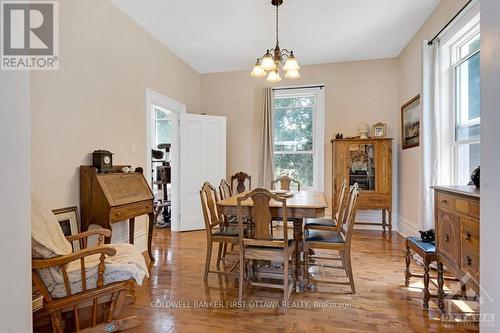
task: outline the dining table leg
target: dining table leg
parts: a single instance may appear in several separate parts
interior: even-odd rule
[[[303,251],[303,218],[296,218],[293,221],[294,230],[293,228],[293,235],[295,242],[295,260],[296,280],[297,278],[296,285],[296,290],[299,292],[303,291],[304,287],[304,277],[302,268],[302,264],[301,255]]]

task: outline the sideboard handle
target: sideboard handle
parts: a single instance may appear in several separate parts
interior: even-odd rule
[[[467,265],[470,266],[471,266],[472,262],[472,260],[470,256],[468,256],[466,257],[467,261]]]
[[[448,205],[448,201],[447,200],[443,200],[440,202],[444,205]]]
[[[466,236],[466,240],[470,240],[469,241],[471,240],[471,235],[472,237],[471,233],[467,232]]]
[[[449,242],[447,241],[449,241],[449,236],[447,233],[445,236],[445,241]]]

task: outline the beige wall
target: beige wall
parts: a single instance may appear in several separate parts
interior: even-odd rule
[[[200,75],[182,61],[122,12],[108,1],[92,0],[80,1],[60,1],[60,71],[32,72],[32,93],[31,97],[32,113],[32,169],[33,191],[51,208],[79,205],[79,186],[78,165],[91,163],[89,153],[96,149],[107,149],[115,153],[113,163],[149,167],[146,157],[145,89],[150,88],[187,105],[189,112],[198,112],[200,108]],[[114,229],[113,239],[126,238],[125,223]],[[136,153],[132,153],[132,144],[136,144]],[[144,228],[138,227],[138,234]]]
[[[282,80],[277,86],[319,84],[325,84],[325,177],[325,191],[329,200],[331,199],[332,169],[332,157],[330,140],[335,133],[340,132],[347,136],[357,135],[358,125],[362,122],[373,124],[380,121],[388,124],[388,136],[399,139],[399,114],[397,100],[397,59],[384,59],[378,60],[305,66],[301,70],[302,79],[297,80]],[[247,71],[210,74],[201,75],[201,99],[202,111],[208,114],[227,116],[227,175],[243,170],[248,171],[257,182],[259,170],[258,159],[261,139],[262,89],[269,85],[265,80],[252,78]],[[397,160],[397,150],[394,150],[394,165]],[[396,198],[397,191],[393,194]]]
[[[460,9],[468,0],[443,0],[431,15],[425,23],[403,50],[398,58],[398,70],[399,74],[398,93],[399,107],[413,97],[421,93],[422,80],[421,75],[421,52],[422,40],[426,39],[430,40]],[[400,172],[400,207],[401,231],[405,233],[417,232],[418,204],[420,189],[420,147],[417,147],[401,151]]]

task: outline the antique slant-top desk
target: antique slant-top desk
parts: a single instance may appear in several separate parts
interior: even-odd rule
[[[81,211],[82,231],[86,231],[91,224],[96,224],[106,228],[111,229],[111,224],[122,221],[129,220],[129,240],[132,245],[134,241],[135,217],[143,215],[148,215],[148,253],[151,260],[153,261],[151,246],[153,226],[153,194],[142,173],[138,172],[124,173],[118,172],[124,166],[114,166],[112,172],[102,173],[98,173],[97,169],[91,166],[80,166],[80,189]],[[110,243],[110,239],[106,239],[106,243]]]

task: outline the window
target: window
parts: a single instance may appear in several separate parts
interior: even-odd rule
[[[306,88],[302,89],[274,90],[274,152],[275,176],[287,175],[299,181],[302,187],[317,190],[323,190],[324,121],[324,97],[322,88]]]
[[[171,114],[168,110],[161,108],[157,106],[154,106],[154,110],[155,114],[154,116],[155,122],[155,148],[158,144],[165,143],[171,143],[172,121]]]
[[[478,32],[463,44],[455,46],[454,55],[454,62],[453,66],[454,70],[455,112],[454,157],[455,171],[454,169],[455,181],[461,185],[469,181],[471,172],[480,164],[480,48],[480,33]]]
[[[479,166],[480,162],[480,29],[478,8],[474,7],[470,12],[457,26],[443,45],[443,65],[445,69],[443,78],[445,91],[449,91],[449,95],[445,94],[444,97],[449,99],[448,107],[443,110],[451,110],[447,123],[451,124],[450,138],[451,160],[451,177],[450,181],[456,184],[467,184],[470,180],[470,176],[473,170]]]

